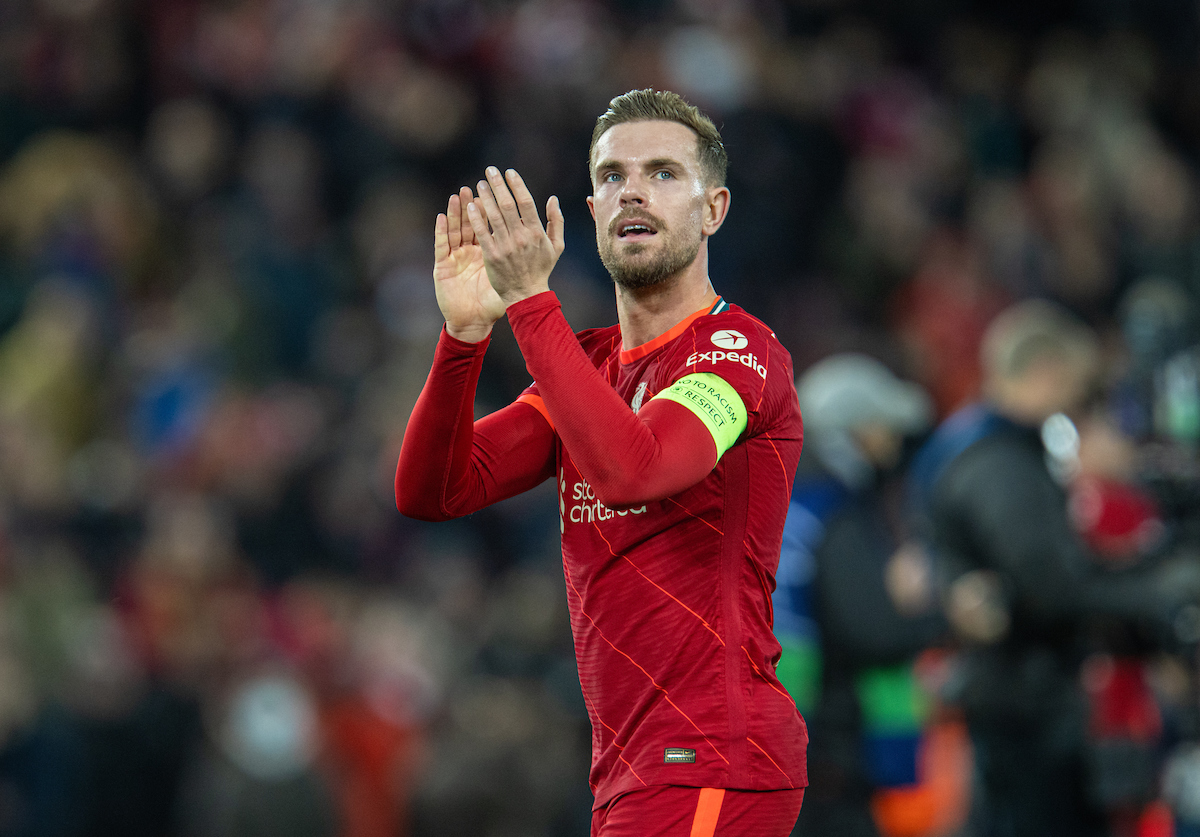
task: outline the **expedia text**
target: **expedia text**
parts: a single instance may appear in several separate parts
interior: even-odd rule
[[[685,364],[689,366],[706,361],[714,363],[725,361],[737,363],[752,369],[765,380],[767,372],[766,367],[760,363],[756,355],[750,353],[742,354],[732,351],[712,350],[714,351],[694,352],[688,358]]]

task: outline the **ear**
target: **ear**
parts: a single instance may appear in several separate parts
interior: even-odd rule
[[[595,216],[594,197],[589,195],[586,199],[586,202],[592,217],[595,221]]]
[[[709,189],[702,228],[702,233],[705,237],[713,235],[722,225],[727,215],[731,198],[730,190],[723,186]]]

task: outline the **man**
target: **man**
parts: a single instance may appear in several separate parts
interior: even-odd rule
[[[774,672],[780,649],[771,632],[770,598],[791,485],[803,436],[789,355],[766,326],[716,294],[708,276],[708,239],[720,229],[729,207],[725,151],[713,122],[673,93],[639,90],[615,98],[595,126],[589,158],[593,195],[588,198],[601,259],[614,278],[619,325],[573,335],[547,282],[563,246],[563,217],[556,198],[548,199],[546,229],[519,174],[489,167],[484,181],[451,197],[435,228],[435,289],[446,323],[431,373],[406,430],[395,479],[398,509],[414,517],[438,520],[460,516],[554,478],[558,484],[564,569],[580,678],[593,729],[593,836],[787,835],[796,819],[807,782],[804,723]],[[473,393],[492,324],[506,314],[535,382],[512,404],[473,423]]]
[[[974,746],[977,778],[972,806],[972,833],[984,837],[1080,837],[1104,833],[1105,826],[1089,781],[1085,751],[1087,712],[1079,676],[1090,628],[1103,618],[1138,627],[1169,643],[1176,616],[1197,594],[1195,569],[1170,561],[1147,573],[1104,573],[1071,525],[1064,490],[1048,465],[1049,453],[1066,446],[1042,443],[1042,427],[1053,416],[1050,429],[1068,427],[1065,417],[1085,404],[1099,365],[1099,341],[1087,327],[1061,308],[1042,300],[1028,300],[1003,311],[988,328],[983,344],[984,400],[953,415],[940,426],[913,464],[914,482],[928,521],[940,573],[944,577],[947,618],[965,643],[958,701],[963,708]]]

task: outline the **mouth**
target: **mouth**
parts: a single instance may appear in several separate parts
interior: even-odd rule
[[[647,219],[637,218],[627,218],[619,221],[615,226],[616,237],[622,241],[630,242],[645,241],[655,236],[658,231],[657,226]]]

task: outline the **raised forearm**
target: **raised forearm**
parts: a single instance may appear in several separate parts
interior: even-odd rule
[[[545,293],[508,307],[508,316],[515,335],[560,439],[597,496],[609,507],[622,508],[666,497],[692,486],[710,472],[716,461],[716,449],[712,438],[698,419],[676,403],[658,400],[649,402],[636,416],[589,359],[564,318],[554,293]]]
[[[469,460],[473,441],[473,405],[475,390],[488,340],[471,345],[443,334],[437,347],[431,371],[414,407],[405,431],[395,477],[395,492],[397,507],[406,516],[428,520],[446,520],[474,510],[468,506],[460,509],[457,504]]]
[[[515,403],[473,422],[473,399],[486,344],[465,344],[444,334],[438,346],[433,367],[406,428],[396,472],[395,493],[398,510],[410,517],[427,520],[445,520],[464,515],[536,486],[552,474],[555,448],[552,430],[530,405]]]

